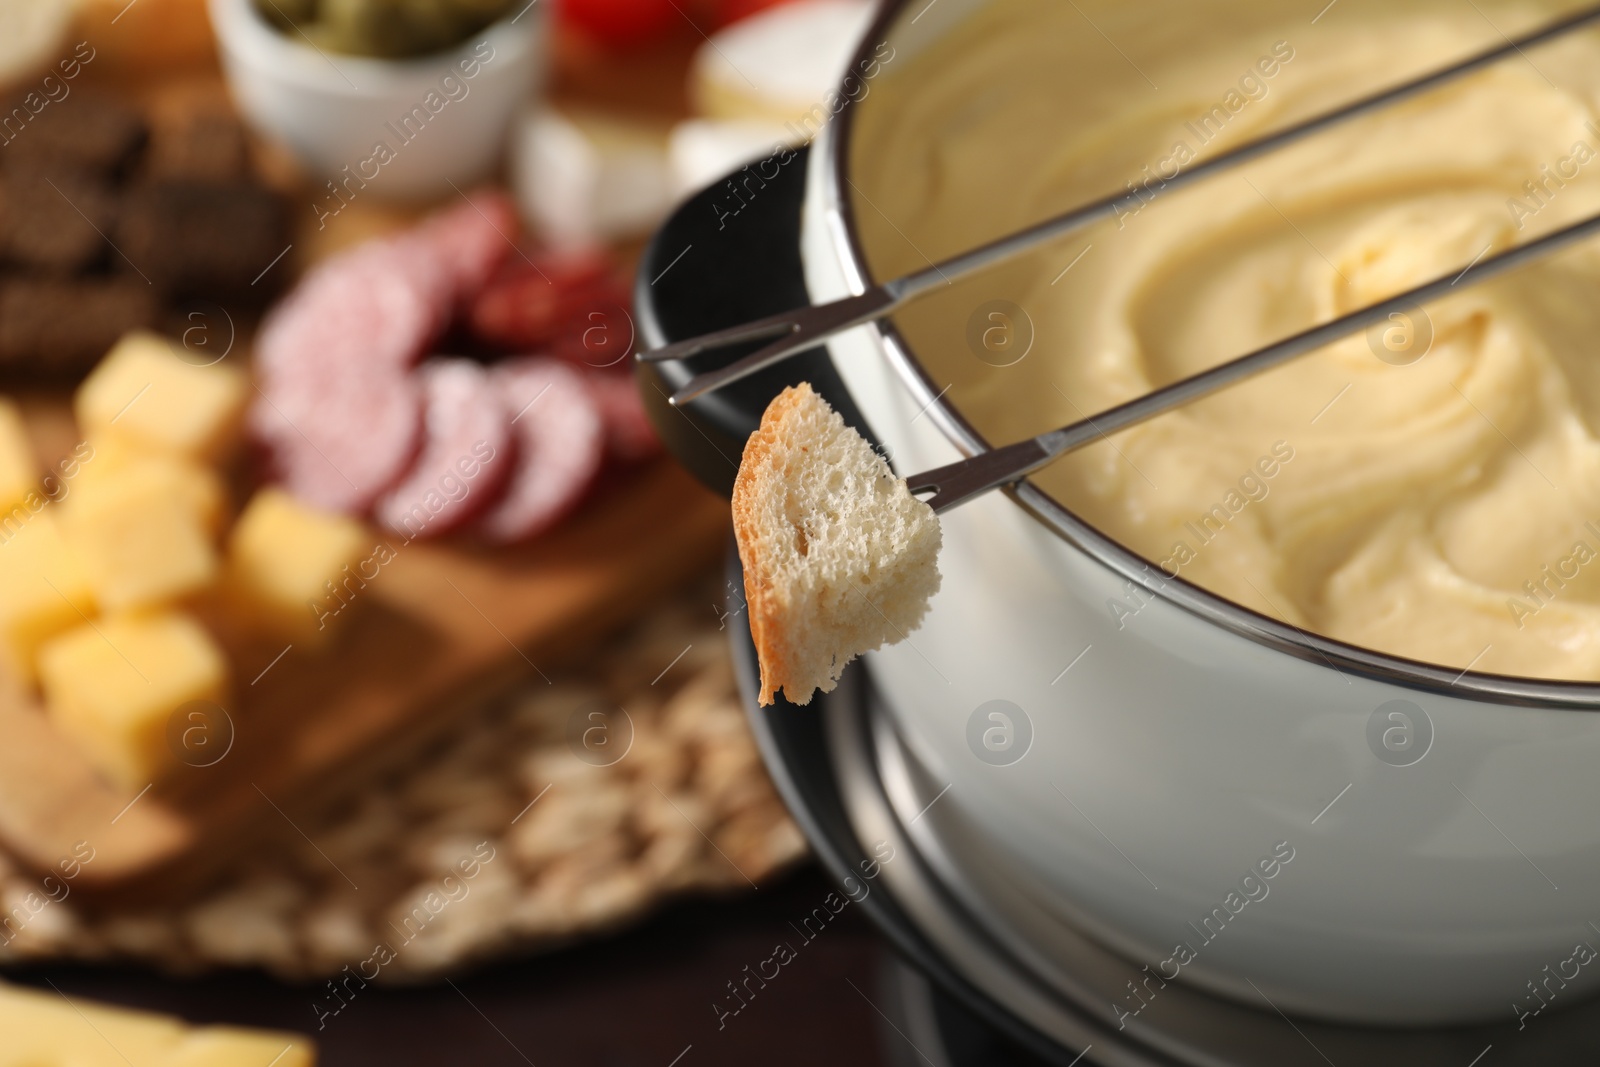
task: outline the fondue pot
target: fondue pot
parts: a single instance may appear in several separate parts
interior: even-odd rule
[[[1587,997],[1600,986],[1600,685],[1496,677],[1409,661],[1306,633],[1173,577],[1089,525],[1029,482],[943,514],[942,587],[918,631],[848,668],[838,690],[807,705],[757,709],[741,581],[732,562],[726,611],[768,766],[822,858],[905,953],[955,999],[1045,1059],[1125,1064],[1322,1063],[1593,1063],[1600,1037]],[[657,236],[638,275],[641,334],[652,345],[863,290],[873,283],[852,167],[852,132],[875,96],[848,81],[810,150],[784,151],[688,201]],[[765,403],[784,385],[807,379],[907,475],[1006,443],[985,441],[891,320],[861,326],[812,351],[675,410],[664,399],[691,376],[757,347],[640,367],[641,386],[668,446],[709,485],[726,491]],[[852,71],[887,53],[902,59],[959,26],[971,0],[888,2],[867,33]]]

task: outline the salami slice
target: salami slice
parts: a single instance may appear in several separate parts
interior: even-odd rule
[[[415,372],[424,394],[424,443],[408,474],[378,502],[373,512],[380,523],[408,539],[437,537],[460,527],[499,501],[515,462],[510,419],[497,387],[483,366],[466,359],[439,359],[426,363]]]
[[[260,395],[250,414],[252,431],[268,452],[271,468],[294,494],[319,507],[356,514],[374,513],[379,521],[407,536],[435,536],[460,527],[495,503],[514,466],[513,441],[498,390],[480,366],[464,361],[444,361],[414,370],[466,294],[477,292],[510,254],[518,223],[508,198],[490,191],[441,213],[404,235],[372,241],[330,258],[309,273],[265,319],[254,349]]]
[[[462,299],[478,292],[513,252],[520,228],[514,205],[506,195],[496,190],[479,190],[467,197],[465,202],[435,214],[420,226],[417,236],[431,245],[450,278],[455,298]]]
[[[414,365],[451,316],[453,293],[448,273],[430,244],[407,237],[366,244],[335,257],[310,273],[266,319],[256,345],[256,361],[269,392],[280,379],[303,377],[306,365],[347,362],[371,369],[403,369]]]
[[[266,318],[254,349],[260,392],[251,414],[252,433],[268,448],[271,465],[291,492],[317,507],[353,514],[363,513],[410,468],[420,442],[422,407],[418,385],[410,379],[410,369],[448,320],[454,298],[451,283],[436,250],[413,236],[371,242],[335,256],[308,274]]]
[[[618,286],[608,277],[612,264],[602,253],[594,252],[535,253],[529,261],[514,259],[500,275],[473,296],[467,316],[474,335],[486,343],[514,351],[530,351],[544,348],[582,319],[587,311],[615,302]],[[583,321],[579,331],[591,324]]]
[[[603,285],[588,293],[576,305],[582,310],[572,316],[551,343],[549,353],[577,364],[596,369],[614,368],[623,371],[629,370],[628,358],[632,353],[636,335],[627,288],[609,278]]]
[[[647,413],[638,387],[631,374],[591,371],[586,374],[586,382],[604,421],[606,452],[612,459],[626,463],[637,462],[659,453],[661,442]]]
[[[488,541],[508,543],[530,538],[548,528],[575,507],[598,472],[604,453],[604,425],[596,404],[580,373],[556,360],[526,357],[499,364],[491,372],[509,416],[518,447],[518,464],[502,500],[478,520],[476,528]]]
[[[251,428],[256,438],[267,446],[272,470],[290,492],[315,508],[360,515],[410,467],[421,437],[421,393],[408,374],[365,374],[348,364],[336,363],[309,368],[315,372],[286,380],[277,390],[261,392],[251,410]]]

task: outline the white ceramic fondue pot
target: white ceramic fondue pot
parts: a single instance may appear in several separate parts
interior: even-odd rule
[[[992,935],[1048,965],[1054,924],[1086,933],[1128,960],[1128,995],[1106,1009],[1116,1023],[1132,1024],[1172,980],[1292,1014],[1359,1022],[1413,1025],[1529,1018],[1600,987],[1600,871],[1600,686],[1506,678],[1409,662],[1309,634],[1169,577],[1028,485],[971,502],[944,515],[943,584],[922,627],[902,643],[866,657],[867,667],[916,772],[933,786],[921,826],[955,828],[982,845],[981,855],[949,854],[1028,902],[1027,917],[990,908]],[[828,345],[836,370],[901,474],[937,467],[988,447],[890,322],[857,328]],[[822,303],[864,291],[870,279],[852,191],[850,137],[868,92],[826,125],[810,154],[802,252],[811,300]],[[921,0],[886,7],[860,49],[862,63],[887,39],[901,58],[956,26],[975,2]],[[897,62],[877,76],[894,79],[907,65]]]

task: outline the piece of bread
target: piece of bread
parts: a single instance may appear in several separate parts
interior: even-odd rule
[[[762,705],[772,704],[779,688],[791,702],[806,705],[815,691],[831,692],[846,664],[861,653],[898,642],[919,625],[941,581],[936,562],[941,542],[940,524],[930,507],[910,494],[903,479],[895,479],[884,459],[804,382],[786,389],[768,405],[758,430],[747,442],[733,492],[731,513],[744,574],[750,626],[760,665]]]

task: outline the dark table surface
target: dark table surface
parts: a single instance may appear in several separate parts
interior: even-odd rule
[[[808,867],[750,895],[674,905],[632,929],[553,953],[486,967],[428,987],[359,989],[319,1032],[315,1004],[327,1009],[324,986],[284,984],[259,973],[227,973],[185,978],[159,976],[142,970],[75,967],[34,968],[9,972],[8,979],[86,998],[178,1014],[194,1022],[225,1022],[305,1031],[317,1038],[323,1067],[410,1067],[414,1065],[659,1067],[762,1063],[763,1067],[881,1065],[892,1052],[883,1042],[899,1040],[879,1015],[880,975],[887,948],[863,915],[848,905],[809,942],[791,926],[820,905],[833,887],[820,872]],[[793,946],[794,958],[748,1000],[744,1010],[720,1018],[713,1004],[736,1007],[727,986],[770,957],[780,941]]]

